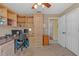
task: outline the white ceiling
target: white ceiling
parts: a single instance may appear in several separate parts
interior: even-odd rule
[[[71,3],[51,3],[52,6],[49,8],[42,8],[42,7],[34,10],[34,9],[31,8],[33,4],[34,3],[7,3],[3,4],[6,5],[6,6],[14,11],[19,14],[24,14],[25,15],[29,14],[33,14],[37,12],[38,11],[40,11],[44,14],[60,14],[61,13],[66,9],[72,5]]]

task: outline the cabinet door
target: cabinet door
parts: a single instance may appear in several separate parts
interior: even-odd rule
[[[21,17],[18,17],[18,22],[23,22],[21,23],[25,22],[25,18]]]
[[[2,16],[7,18],[7,8],[0,8],[1,17]]]
[[[18,26],[21,27],[25,27],[25,23],[18,23]]]
[[[33,22],[33,18],[32,17],[28,17],[28,23],[32,23]]]
[[[37,47],[40,46],[41,48],[42,44],[43,34],[43,15],[38,13],[39,14],[35,14],[34,17],[34,27],[35,39],[35,43]]]
[[[7,56],[14,55],[14,41],[9,41],[11,42],[6,43],[1,46],[1,55],[3,56]]]
[[[8,51],[8,49],[7,44],[3,44],[1,47],[1,54],[2,56],[6,56]]]
[[[14,55],[14,40],[8,43],[7,44],[7,48],[8,46],[7,50],[7,54],[8,56],[12,55],[10,56]]]
[[[8,20],[11,20],[11,22],[7,21],[9,23],[11,23],[11,26],[17,26],[17,15],[14,13],[8,12],[7,15]]]
[[[0,47],[0,57],[1,55],[1,45]]]
[[[29,37],[29,47],[34,47],[35,45],[35,37]]]
[[[0,14],[3,18],[5,21],[3,25],[7,25],[7,9],[5,8],[0,8]]]

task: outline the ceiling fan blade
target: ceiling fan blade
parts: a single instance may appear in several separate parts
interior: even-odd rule
[[[34,7],[35,4],[33,4],[32,7],[32,9],[36,9]]]
[[[50,6],[51,8],[51,4],[47,3],[41,3],[44,5],[49,8]]]
[[[33,5],[32,8],[33,9],[35,9]]]
[[[37,3],[34,3],[32,7],[32,9],[36,9],[37,7]],[[36,7],[35,8],[35,6],[36,6]]]

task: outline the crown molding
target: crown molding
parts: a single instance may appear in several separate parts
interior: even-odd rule
[[[63,12],[59,14],[59,18],[60,17],[66,14],[75,9],[79,7],[79,3],[75,3],[73,4],[68,8],[63,11]]]

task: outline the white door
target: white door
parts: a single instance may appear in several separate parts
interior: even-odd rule
[[[67,14],[67,45],[66,43],[67,48],[74,52],[75,54],[79,55],[79,9],[75,9],[77,10],[74,10]]]
[[[66,47],[66,19],[65,15],[61,17],[59,17],[58,24],[58,42],[61,46]]]

